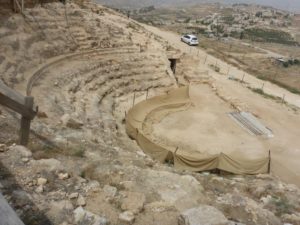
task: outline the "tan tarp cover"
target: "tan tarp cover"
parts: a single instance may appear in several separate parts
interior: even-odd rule
[[[267,173],[268,171],[269,157],[252,160],[246,159],[239,155],[229,155],[222,153],[208,156],[188,149],[173,149],[170,147],[160,143],[156,143],[144,131],[145,125],[146,127],[145,121],[150,119],[151,114],[160,110],[170,109],[170,111],[174,111],[174,109],[183,110],[192,104],[189,95],[189,87],[184,87],[169,92],[168,94],[161,96],[157,96],[139,103],[134,106],[128,113],[126,117],[126,129],[127,133],[131,138],[135,139],[141,148],[148,154],[161,162],[164,162],[168,159],[173,159],[175,168],[194,171],[203,171],[215,169],[218,169],[237,174],[252,174]]]

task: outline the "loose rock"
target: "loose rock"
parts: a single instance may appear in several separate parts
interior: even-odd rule
[[[201,205],[200,207],[194,208],[189,209],[181,213],[178,220],[178,224],[181,225],[226,225],[228,224],[228,220],[226,218],[220,211],[215,208],[211,206],[205,205]]]
[[[141,193],[135,192],[123,192],[123,195],[124,193],[126,197],[124,198],[121,206],[122,210],[126,211],[130,211],[136,213],[140,212],[143,209],[145,201],[145,195]]]
[[[5,144],[0,144],[0,152],[4,152],[8,149],[7,148]]]
[[[9,150],[15,152],[11,154],[14,154],[18,155],[22,158],[28,158],[32,157],[32,152],[25,147],[20,145],[13,145],[9,147]]]
[[[37,184],[40,185],[45,185],[47,183],[47,179],[45,178],[38,178],[37,180]]]
[[[126,211],[122,213],[119,216],[119,221],[122,223],[128,224],[132,224],[134,221],[135,220],[134,213],[130,211]]]
[[[80,193],[74,192],[76,193],[72,193],[69,195],[69,199],[73,199],[78,198],[79,194]]]
[[[64,180],[69,178],[69,174],[67,173],[60,173],[59,172],[58,177],[60,180]]]
[[[38,186],[35,190],[35,192],[40,193],[42,193],[44,190],[43,185]]]
[[[66,114],[61,117],[61,121],[63,124],[64,125],[67,127],[74,129],[80,129],[83,125],[84,124],[76,119],[72,118],[71,117],[69,114]]]
[[[79,195],[77,201],[76,205],[79,206],[85,206],[86,204],[85,198],[81,195]]]
[[[82,207],[79,207],[75,209],[73,213],[74,213],[74,217],[76,224],[93,225],[108,225],[109,223],[109,222],[106,218],[102,217],[101,217],[83,209]]]
[[[116,196],[117,190],[117,188],[115,187],[113,187],[109,185],[105,185],[103,189],[104,193],[105,193],[106,197],[112,198]]]

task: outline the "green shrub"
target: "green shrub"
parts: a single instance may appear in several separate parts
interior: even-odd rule
[[[255,28],[252,28],[244,30],[245,38],[247,38],[254,41],[268,42],[284,44],[290,45],[294,45],[298,43],[296,42],[295,42],[292,36],[288,33],[283,31],[270,29]]]
[[[283,65],[286,69],[289,65],[289,62],[283,62]]]
[[[294,60],[293,59],[289,59],[288,62],[291,66],[292,65],[294,64]]]

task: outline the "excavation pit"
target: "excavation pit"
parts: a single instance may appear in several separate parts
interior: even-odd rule
[[[174,161],[174,167],[181,169],[195,171],[201,171],[219,169],[238,174],[246,174],[267,173],[269,161],[268,151],[264,149],[265,138],[259,136],[255,136],[250,134],[231,119],[226,114],[232,110],[231,105],[220,98],[216,94],[209,85],[199,84],[192,85],[169,92],[166,96],[158,96],[138,104],[132,109],[127,116],[126,125],[128,134],[135,139],[144,151],[160,161],[170,160]]]

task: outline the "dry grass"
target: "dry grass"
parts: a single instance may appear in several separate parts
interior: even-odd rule
[[[201,38],[201,42],[200,47],[204,48],[208,53],[213,55],[218,58],[228,63],[249,73],[254,75],[260,79],[267,80],[296,94],[300,94],[300,65],[293,65],[286,68],[284,66],[276,64],[274,59],[269,58],[259,50],[237,43],[228,43],[222,42],[215,40],[210,40],[205,38]],[[294,56],[295,58],[300,57],[299,48],[278,44],[260,44],[261,47],[268,49],[275,52],[279,53],[283,52],[290,56]]]

